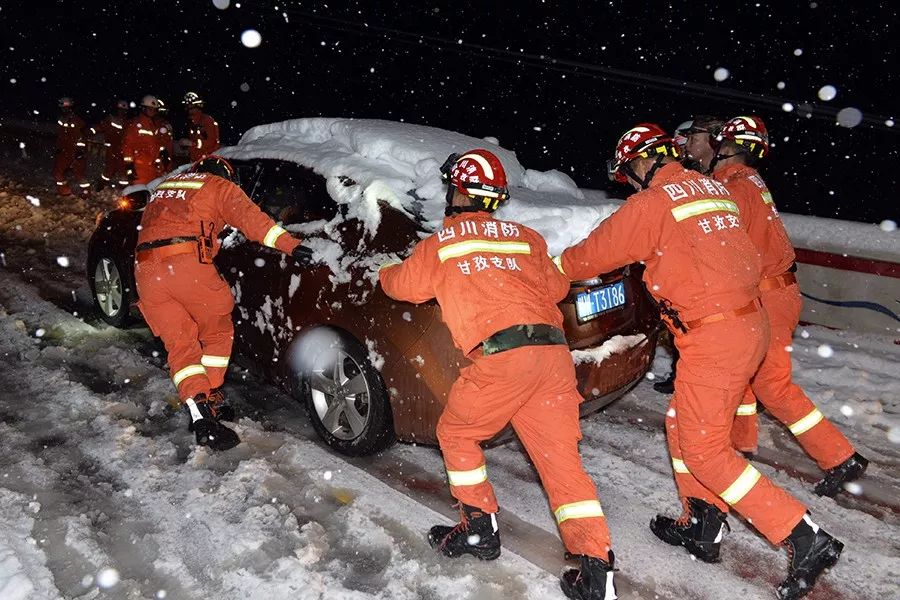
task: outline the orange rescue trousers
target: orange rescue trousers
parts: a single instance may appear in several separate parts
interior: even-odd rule
[[[190,252],[160,259],[150,250],[148,259],[138,261],[135,271],[137,287],[140,299],[139,307],[152,332],[161,338],[167,350],[171,376],[182,401],[202,393],[209,395],[211,390],[223,384],[233,344],[233,328],[231,314],[234,303],[230,288],[212,264],[201,264],[198,260],[196,245],[190,243]]]
[[[806,512],[804,505],[770,481],[732,448],[731,437],[734,416],[748,383],[762,360],[769,343],[769,327],[764,312],[755,313],[703,325],[676,337],[675,342],[679,352],[675,390],[666,419],[666,429],[676,483],[681,497],[700,498],[726,512],[732,508],[747,519],[773,544],[782,543]]]
[[[55,180],[57,188],[57,192],[61,195],[66,196],[72,193],[67,180],[69,172],[82,189],[90,185],[85,181],[86,165],[86,161],[84,157],[79,154],[75,148],[66,148],[57,150],[53,171],[53,176]]]
[[[788,427],[799,443],[823,470],[831,469],[847,460],[856,451],[847,439],[816,407],[799,386],[792,382],[791,346],[793,333],[798,324],[802,306],[802,300],[797,283],[784,287],[762,291],[761,296],[763,306],[768,314],[771,336],[766,354],[748,389],[736,414],[732,437],[734,447],[742,451],[756,451],[758,428],[755,406],[757,399],[776,418]]]
[[[493,437],[510,422],[537,469],[555,515],[564,544],[569,552],[607,559],[611,536],[596,493],[595,485],[583,468],[578,448],[581,433],[579,423],[579,405],[582,399],[577,389],[573,362],[567,345],[553,346],[526,346],[486,356],[477,351],[472,364],[462,369],[450,392],[447,404],[437,426],[437,433],[453,496],[461,502],[490,513],[497,512],[498,504],[492,487],[487,479],[485,459],[480,443]]]

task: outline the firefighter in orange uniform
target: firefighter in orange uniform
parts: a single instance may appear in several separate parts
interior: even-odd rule
[[[827,474],[814,488],[818,495],[835,496],[845,483],[861,477],[869,462],[856,452],[848,440],[819,410],[792,379],[791,352],[793,332],[799,322],[802,300],[794,271],[796,270],[794,249],[776,209],[770,191],[753,165],[768,154],[769,146],[767,129],[759,116],[740,116],[717,126],[714,135],[708,135],[696,152],[704,170],[711,171],[714,178],[727,186],[740,210],[742,224],[753,242],[762,263],[761,300],[769,319],[771,337],[767,352],[738,410],[732,435],[734,445],[738,450],[754,452],[757,445],[756,403],[757,399],[796,436],[799,443]]]
[[[127,121],[128,102],[124,100],[117,100],[115,107],[115,111],[104,118],[96,127],[96,131],[103,136],[105,151],[104,167],[97,188],[101,189],[106,186],[121,183],[120,178],[123,160],[122,153],[122,146],[125,128]]]
[[[659,515],[650,522],[653,533],[669,544],[682,546],[702,561],[717,562],[730,508],[741,514],[773,544],[786,544],[791,555],[788,577],[778,588],[778,598],[793,599],[806,594],[824,569],[836,563],[844,546],[813,522],[800,502],[771,482],[730,446],[735,411],[751,378],[765,354],[769,338],[768,323],[759,300],[760,263],[751,239],[741,227],[739,208],[725,185],[679,165],[673,141],[658,125],[645,123],[628,130],[619,141],[608,171],[617,182],[629,183],[638,191],[579,244],[566,250],[559,259],[564,272],[574,280],[587,279],[640,260],[646,265],[644,280],[674,336],[679,353],[675,390],[665,423],[676,483],[686,511],[679,520]]]
[[[159,101],[152,95],[143,96],[140,107],[140,113],[127,123],[124,134],[122,150],[124,167],[128,181],[135,184],[145,184],[163,174],[160,158],[160,141],[158,130],[157,116],[159,108]]]
[[[56,148],[56,155],[53,172],[58,195],[62,197],[69,196],[73,193],[67,180],[69,170],[77,182],[81,195],[89,192],[90,184],[85,180],[86,162],[86,141],[89,136],[89,131],[83,119],[74,113],[74,101],[68,97],[64,97],[59,100],[60,115],[58,121]]]
[[[159,109],[157,114],[154,119],[155,128],[158,145],[158,169],[161,173],[165,173],[171,170],[174,153],[174,134],[172,126],[168,116],[168,109],[162,99],[158,99],[159,105]]]
[[[562,327],[563,319],[557,305],[569,291],[569,283],[548,257],[546,243],[537,232],[516,223],[495,220],[492,213],[508,196],[506,175],[501,162],[492,152],[480,149],[449,157],[440,171],[447,182],[447,217],[441,231],[419,243],[405,262],[382,266],[379,277],[385,294],[398,300],[420,303],[436,298],[457,347],[471,360],[454,384],[436,429],[453,496],[460,502],[461,522],[457,527],[433,526],[428,535],[431,546],[451,558],[467,553],[489,561],[500,556],[497,500],[487,477],[485,458],[480,445],[511,423],[535,465],[546,490],[567,550],[580,558],[580,568],[565,572],[561,584],[569,598],[608,600],[615,597],[609,531],[592,481],[583,469],[578,449],[580,395],[576,387],[574,366]]]
[[[184,97],[183,102],[189,118],[189,136],[191,143],[189,154],[191,160],[195,161],[209,154],[213,153],[220,147],[218,123],[210,116],[203,112],[204,102],[200,96],[193,92],[188,92]]]
[[[234,303],[229,287],[211,262],[221,247],[217,235],[226,224],[237,227],[249,238],[293,256],[303,263],[309,263],[311,252],[261,211],[234,182],[235,171],[223,158],[213,156],[199,162],[190,171],[167,178],[154,191],[143,213],[136,251],[135,277],[140,299],[139,307],[149,327],[165,343],[170,371],[180,399],[190,413],[190,429],[195,432],[197,443],[218,450],[226,450],[240,443],[237,434],[218,421],[233,419],[233,412],[223,401],[221,390],[231,353],[233,338],[232,310]]]

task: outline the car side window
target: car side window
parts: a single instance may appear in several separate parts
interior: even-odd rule
[[[260,176],[263,170],[263,166],[261,162],[257,161],[251,162],[233,162],[233,166],[237,172],[239,185],[249,198],[259,204],[259,199]]]
[[[311,170],[296,164],[283,161],[269,161],[259,182],[255,200],[259,202],[260,208],[275,220],[287,224],[302,223],[320,220],[331,220],[338,212],[338,207],[328,194],[324,178]]]

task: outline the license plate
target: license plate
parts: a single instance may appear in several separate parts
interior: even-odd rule
[[[588,321],[610,310],[625,306],[626,300],[623,281],[592,289],[577,295],[576,300],[576,314],[580,322]]]

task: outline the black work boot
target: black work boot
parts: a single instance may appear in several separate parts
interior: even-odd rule
[[[674,394],[674,384],[676,376],[674,371],[668,375],[666,379],[657,382],[653,384],[654,390],[660,393],[665,394]]]
[[[195,398],[186,400],[185,404],[190,417],[189,430],[195,433],[196,443],[202,446],[207,446],[213,450],[228,450],[238,445],[241,441],[236,432],[220,424],[211,406],[208,402],[205,394],[198,394]]]
[[[824,531],[810,519],[808,515],[804,515],[803,519],[798,523],[783,544],[787,547],[790,558],[788,578],[777,587],[776,596],[782,600],[794,600],[804,596],[810,592],[818,576],[826,569],[836,564],[844,547],[842,543]]]
[[[236,416],[234,408],[227,403],[226,397],[222,386],[211,390],[208,401],[217,419],[221,421],[234,421]]]
[[[685,511],[678,520],[658,514],[650,523],[651,530],[661,540],[671,545],[685,547],[690,554],[705,562],[711,563],[719,561],[720,547],[726,530],[730,532],[730,527],[727,522],[727,515],[715,506],[699,499],[688,497],[685,503]]]
[[[814,490],[817,495],[822,496],[833,497],[843,489],[844,484],[856,480],[864,474],[868,465],[868,460],[858,453],[854,453],[852,456],[839,465],[827,471],[826,477],[816,484]]]
[[[575,600],[614,600],[618,598],[613,576],[615,569],[615,560],[613,552],[609,550],[609,563],[599,558],[580,555],[581,565],[580,569],[569,568],[561,575],[561,589],[568,598]]]
[[[449,557],[455,558],[467,553],[483,560],[493,560],[499,557],[501,552],[500,536],[496,517],[496,513],[487,513],[478,508],[460,503],[461,522],[454,527],[441,525],[432,526],[428,534],[428,539],[431,547]]]

